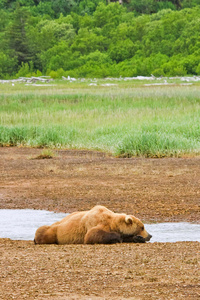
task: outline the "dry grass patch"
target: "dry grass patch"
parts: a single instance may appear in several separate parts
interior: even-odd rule
[[[50,149],[44,149],[40,154],[35,157],[31,158],[34,159],[51,159],[56,157],[57,156],[55,152],[56,151],[54,151]]]

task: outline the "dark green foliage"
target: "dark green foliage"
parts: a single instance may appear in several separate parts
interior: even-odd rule
[[[17,58],[19,65],[20,65],[25,62],[27,62],[31,60],[31,58],[27,36],[27,31],[28,19],[29,15],[27,10],[18,6],[17,7],[15,11],[14,11],[11,25],[8,26],[7,34],[9,39],[10,48],[11,48],[13,52],[15,57]]]
[[[124,1],[123,6],[116,2],[108,4],[106,0],[68,0],[20,0],[16,1],[8,0],[0,0],[0,10],[1,14],[0,25],[0,78],[6,78],[13,75],[22,76],[33,74],[49,74],[56,78],[63,76],[82,76],[89,77],[150,75],[161,76],[175,75],[200,74],[200,40],[199,36],[200,26],[200,6],[200,0],[162,0],[144,0],[138,1],[134,0]]]

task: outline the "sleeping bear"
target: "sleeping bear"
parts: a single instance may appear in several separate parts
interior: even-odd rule
[[[152,236],[146,231],[142,222],[134,216],[130,215],[115,213],[103,206],[98,205],[89,210],[90,211],[75,212],[67,216],[61,220],[49,226],[42,226],[37,229],[34,240],[35,244],[107,244],[111,244],[125,242],[138,242],[143,243],[150,240]]]

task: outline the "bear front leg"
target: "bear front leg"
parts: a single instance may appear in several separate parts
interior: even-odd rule
[[[122,239],[123,243],[145,243],[145,238],[144,238],[141,236],[126,235],[122,235]]]
[[[98,226],[89,230],[85,236],[84,241],[85,244],[110,244],[121,243],[122,241],[120,234],[119,234],[116,232],[112,232],[106,231]]]

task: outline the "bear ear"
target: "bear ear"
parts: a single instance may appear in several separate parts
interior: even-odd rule
[[[133,221],[131,217],[132,216],[128,216],[128,214],[125,218],[126,225],[127,223],[128,225],[133,223]]]

